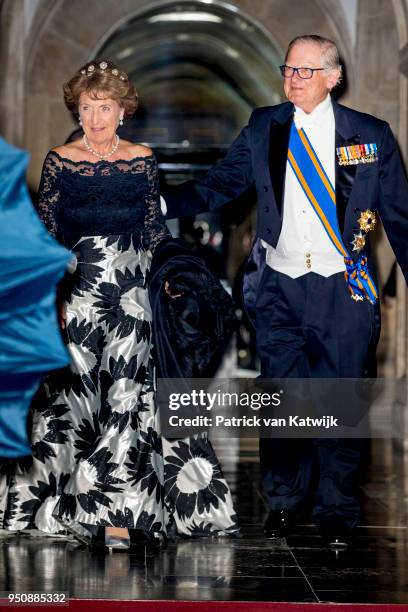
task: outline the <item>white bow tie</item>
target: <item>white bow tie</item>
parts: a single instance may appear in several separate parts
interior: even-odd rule
[[[313,126],[317,124],[316,120],[314,118],[304,117],[300,117],[295,119],[295,124],[298,130],[307,127],[305,128]]]

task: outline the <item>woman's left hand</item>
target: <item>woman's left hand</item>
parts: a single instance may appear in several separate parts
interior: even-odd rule
[[[172,294],[170,290],[170,285],[169,281],[166,280],[165,283],[165,290],[168,295],[173,299],[180,297],[185,293],[183,292],[181,292],[177,294]]]

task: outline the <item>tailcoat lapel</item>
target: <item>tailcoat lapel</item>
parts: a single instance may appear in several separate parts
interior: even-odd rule
[[[357,165],[339,165],[336,152],[335,150],[335,187],[336,199],[337,217],[340,231],[343,235],[344,229],[346,209],[351,195],[357,169]],[[349,120],[347,114],[339,104],[333,100],[333,108],[335,120],[335,148],[358,144],[360,143],[360,135],[355,127]]]
[[[291,127],[293,119],[294,107],[289,103],[281,108],[279,114],[271,121],[269,144],[269,154],[268,159],[272,185],[278,211],[280,216],[282,216],[284,189],[289,141]]]

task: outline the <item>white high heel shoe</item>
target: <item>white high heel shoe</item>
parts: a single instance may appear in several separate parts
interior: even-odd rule
[[[122,551],[126,550],[130,548],[130,537],[127,538],[114,535],[105,534],[105,545],[108,549],[110,555],[115,551]]]

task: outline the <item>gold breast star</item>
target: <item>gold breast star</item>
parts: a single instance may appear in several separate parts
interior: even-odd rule
[[[374,229],[377,222],[376,215],[374,211],[367,209],[361,213],[360,217],[358,221],[361,230],[366,232],[370,231]]]

